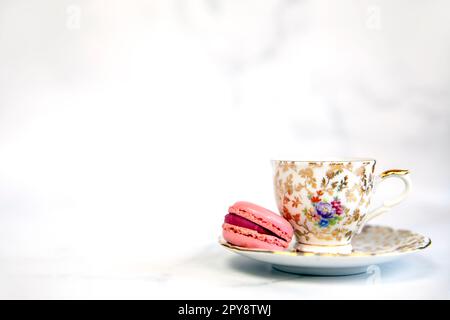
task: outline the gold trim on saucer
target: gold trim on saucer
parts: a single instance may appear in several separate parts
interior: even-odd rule
[[[223,246],[234,251],[238,251],[262,253],[267,253],[279,255],[296,256],[315,256],[338,257],[359,257],[382,256],[389,256],[415,252],[429,247],[432,243],[430,238],[421,235],[407,230],[393,229],[388,227],[376,226],[366,226],[361,234],[362,236],[360,242],[366,241],[370,241],[370,237],[378,233],[389,233],[394,234],[394,236],[400,237],[405,236],[408,241],[405,241],[405,244],[399,243],[399,246],[394,248],[390,251],[386,251],[374,252],[355,249],[359,245],[355,242],[354,247],[352,252],[348,254],[336,253],[317,253],[290,251],[278,251],[259,249],[253,249],[240,247],[230,244],[220,237],[219,243]],[[356,237],[353,241],[359,242]],[[366,238],[363,237],[365,233]]]

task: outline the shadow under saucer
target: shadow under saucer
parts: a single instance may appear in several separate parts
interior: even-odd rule
[[[429,275],[434,271],[434,266],[429,260],[422,256],[418,255],[414,255],[398,260],[378,265],[368,265],[364,272],[357,274],[342,275],[336,276],[308,275],[284,272],[278,270],[269,264],[244,257],[237,256],[229,258],[228,264],[230,268],[253,276],[262,278],[269,279],[273,282],[282,281],[296,281],[312,283],[324,283],[328,284],[332,283],[339,284],[367,284],[368,282],[391,283],[396,283],[421,278]]]

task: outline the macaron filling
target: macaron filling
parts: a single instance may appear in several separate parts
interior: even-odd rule
[[[261,234],[265,234],[267,235],[274,236],[281,239],[279,236],[267,229],[245,218],[238,215],[232,213],[228,213],[225,217],[225,223],[248,229],[253,230]]]

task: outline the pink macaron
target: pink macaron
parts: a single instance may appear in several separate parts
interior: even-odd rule
[[[252,203],[241,201],[236,203],[229,208],[228,213],[222,226],[223,230],[223,236],[226,241],[234,245],[242,247],[271,250],[284,250],[288,247],[293,235],[293,229],[289,222],[279,215],[267,209]]]

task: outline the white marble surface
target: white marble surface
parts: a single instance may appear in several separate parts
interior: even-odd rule
[[[449,298],[450,156],[448,140],[450,124],[450,26],[448,1],[426,1],[239,0],[178,0],[144,1],[92,0],[50,1],[8,0],[0,2],[0,298],[347,298],[351,297],[396,298]],[[432,237],[434,245],[421,254],[381,268],[381,274],[376,283],[367,275],[338,278],[303,277],[283,274],[225,251],[215,243],[228,205],[237,200],[252,201],[274,209],[269,159],[281,154],[295,154],[301,158],[319,155],[377,157],[378,169],[410,168],[415,188],[408,201],[375,222],[418,231]],[[386,183],[379,191],[374,202],[389,196],[399,185]]]
[[[431,237],[433,241],[432,246],[423,251],[390,263],[378,266],[377,272],[343,277],[315,277],[287,274],[272,269],[270,265],[253,261],[227,251],[212,239],[207,245],[194,248],[186,241],[177,241],[178,245],[162,248],[164,241],[157,244],[149,243],[139,254],[111,253],[109,247],[104,250],[90,248],[80,252],[81,246],[62,246],[58,238],[41,235],[41,242],[47,237],[47,241],[54,243],[40,248],[31,235],[24,241],[29,253],[5,252],[5,247],[12,246],[17,249],[17,237],[10,236],[5,240],[5,232],[8,227],[16,233],[23,225],[2,225],[2,255],[0,259],[0,298],[76,299],[157,299],[161,298],[224,299],[328,299],[332,298],[377,299],[450,299],[450,269],[448,224],[419,223],[415,229]],[[416,205],[419,210],[408,213],[398,209],[397,214],[409,214],[412,222],[405,223],[404,227],[414,226],[414,220],[423,221],[423,215],[432,220],[446,219],[449,213],[447,208],[430,205]],[[130,248],[137,243],[123,238],[123,245]],[[32,228],[46,228],[36,223]],[[214,231],[216,237],[219,232],[218,226]]]

